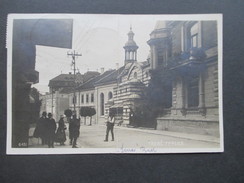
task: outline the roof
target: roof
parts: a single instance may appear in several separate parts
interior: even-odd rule
[[[103,77],[99,80],[95,82],[95,85],[102,85],[109,84],[115,82],[117,82],[117,79],[121,72],[124,70],[125,66],[120,67],[119,69],[115,70],[110,70],[111,73],[107,75],[104,77]]]
[[[61,93],[66,93],[66,94],[70,93],[74,91],[73,87],[65,87],[63,88],[62,88],[58,91]]]
[[[49,85],[47,86],[52,87],[73,87],[74,85],[74,75],[70,73],[71,74],[61,74],[57,76],[49,81]],[[83,80],[83,76],[81,75],[79,75],[79,79]]]
[[[84,81],[85,82],[91,79],[92,78],[93,78],[100,75],[100,73],[96,71],[89,71],[87,72],[83,75]]]
[[[78,90],[82,90],[83,88],[83,90],[94,89],[95,87],[95,83],[100,80],[104,77],[105,77],[113,72],[113,70],[108,70],[110,71],[107,71],[100,75],[95,76],[97,77],[89,78],[91,79],[77,87]]]
[[[133,40],[128,40],[125,45],[124,48],[129,47],[133,47],[138,48],[138,47],[135,41]]]
[[[141,64],[141,66],[143,69],[149,66],[150,66],[150,65],[149,61],[142,61],[144,62],[138,62],[140,66]]]
[[[128,37],[128,40],[125,45],[124,48],[125,49],[137,49],[138,47],[136,43],[133,39],[134,34],[132,30],[132,28],[130,28],[130,30],[128,34],[127,33]]]
[[[61,74],[50,80],[51,81],[73,81],[74,77],[73,78],[73,74],[69,73],[71,74]]]
[[[73,87],[74,85],[74,75],[70,73],[71,74],[61,74],[57,76],[49,81],[49,87]],[[83,75],[79,73],[76,74],[76,83],[83,83],[99,75],[99,72],[93,71],[89,71]]]
[[[129,71],[131,66],[132,66],[133,63],[127,63],[124,67],[123,69],[118,76],[119,77],[121,77],[127,74],[128,74]]]

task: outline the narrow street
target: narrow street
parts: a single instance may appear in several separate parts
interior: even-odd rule
[[[111,134],[109,134],[109,142],[104,142],[106,130],[106,125],[95,125],[89,126],[81,125],[80,130],[80,136],[77,141],[77,146],[80,148],[123,148],[121,147],[130,148],[139,148],[143,147],[152,148],[218,148],[219,144],[215,142],[209,142],[202,140],[190,139],[191,135],[185,136],[183,139],[182,136],[176,136],[181,133],[168,132],[166,135],[158,131],[152,130],[139,129],[123,127],[116,126],[114,127],[115,141],[111,141]],[[47,148],[47,144],[46,146],[41,145],[41,141],[35,138],[30,139],[29,148]],[[68,130],[66,130],[66,135],[67,139],[64,146],[60,146],[59,143],[55,143],[55,148],[71,148],[71,145],[69,145]],[[172,133],[173,135],[169,135]]]

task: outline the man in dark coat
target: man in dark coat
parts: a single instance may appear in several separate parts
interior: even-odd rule
[[[79,137],[80,131],[79,132],[80,126],[80,119],[81,118],[77,119],[76,113],[74,113],[70,122],[69,127],[69,131],[70,135],[69,133],[70,139],[70,145],[72,145],[72,148],[77,148],[77,138]]]
[[[45,128],[47,121],[47,113],[44,111],[42,114],[42,115],[39,119],[36,125],[36,126],[33,136],[37,138],[39,138],[40,137],[42,141],[42,145],[47,144],[46,136],[45,132]]]
[[[46,132],[48,144],[49,149],[50,148],[54,148],[55,130],[56,132],[56,123],[54,119],[52,118],[52,114],[50,113],[48,113],[48,117],[47,121]]]

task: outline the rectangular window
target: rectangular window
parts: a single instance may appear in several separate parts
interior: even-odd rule
[[[76,96],[73,96],[73,104],[76,104],[77,103]]]
[[[81,103],[84,103],[84,95],[82,93],[81,99]]]
[[[86,94],[86,103],[89,103],[89,94]]]
[[[91,97],[91,101],[93,104],[94,100],[94,94],[92,92]]]
[[[185,51],[189,51],[192,48],[197,48],[199,47],[201,42],[200,39],[199,34],[200,36],[199,31],[199,26],[200,26],[198,22],[193,22],[195,23],[190,23],[186,25],[185,30],[186,31],[184,35],[186,40],[185,39],[186,43],[186,46],[185,44],[186,48]]]
[[[189,80],[187,93],[188,95],[187,94],[188,100],[188,107],[198,107],[199,103],[199,77],[195,77],[193,78],[192,78]]]
[[[191,36],[191,48],[196,47],[198,47],[198,34],[195,34]]]

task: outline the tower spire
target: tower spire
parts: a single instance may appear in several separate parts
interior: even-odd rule
[[[130,30],[127,35],[128,35],[128,40],[123,48],[125,49],[125,64],[130,63],[137,61],[137,51],[138,47],[135,41],[133,40],[134,34],[132,30],[132,26],[130,24]]]

